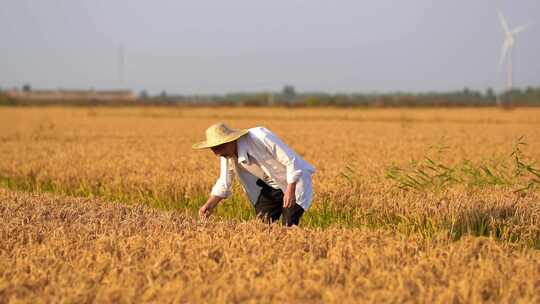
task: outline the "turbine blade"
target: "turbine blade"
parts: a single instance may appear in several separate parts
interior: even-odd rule
[[[507,34],[511,33],[510,32],[508,25],[506,21],[506,19],[500,10],[497,10],[499,17],[501,25],[502,26],[505,33]]]
[[[517,27],[510,32],[513,34],[517,34],[524,31],[525,30],[530,26],[527,24],[528,25],[524,25]]]
[[[508,40],[505,40],[504,44],[503,45],[501,50],[501,54],[499,62],[499,66],[502,66],[503,63],[507,53],[508,53],[508,51],[511,46]]]

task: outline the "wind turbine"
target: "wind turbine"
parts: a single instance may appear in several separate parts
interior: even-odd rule
[[[500,59],[499,62],[499,67],[501,67],[507,57],[507,76],[506,91],[509,92],[513,89],[513,76],[512,55],[512,51],[515,44],[515,40],[514,36],[519,33],[524,31],[529,25],[525,25],[519,26],[513,29],[510,29],[505,17],[499,9],[498,11],[499,19],[504,32],[505,38],[504,42],[502,46]]]

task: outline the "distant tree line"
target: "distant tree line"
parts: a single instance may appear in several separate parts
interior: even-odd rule
[[[139,98],[139,102],[145,104],[180,104],[197,106],[198,105],[221,105],[244,106],[282,106],[299,107],[338,106],[349,107],[353,106],[366,107],[418,107],[441,106],[447,107],[460,106],[540,106],[540,87],[529,87],[523,90],[516,89],[501,95],[496,95],[493,89],[488,89],[484,92],[477,91],[466,88],[462,90],[442,93],[438,92],[414,93],[401,92],[378,94],[332,94],[313,92],[297,93],[293,86],[286,85],[281,92],[237,93],[222,95],[199,95],[195,96],[169,95],[162,93],[156,96],[143,95],[146,98]]]
[[[96,104],[119,105],[145,105],[172,106],[176,105],[197,106],[217,106],[221,105],[234,106],[277,106],[300,107],[334,106],[339,107],[420,107],[441,106],[445,107],[474,106],[540,106],[540,87],[529,87],[525,89],[515,89],[500,95],[495,94],[494,89],[488,89],[484,92],[477,91],[466,88],[462,90],[450,92],[435,92],[417,93],[399,92],[379,94],[374,93],[336,94],[331,94],[316,92],[308,92],[298,93],[292,85],[285,85],[280,92],[233,93],[221,95],[181,95],[169,94],[163,91],[155,95],[151,95],[143,89],[135,101],[111,101],[96,103],[89,101],[35,101],[14,99],[0,90],[0,105],[22,105],[29,104],[33,105],[46,104],[91,105]],[[22,90],[29,90],[30,86],[25,86]]]

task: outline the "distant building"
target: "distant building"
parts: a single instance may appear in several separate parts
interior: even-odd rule
[[[100,101],[134,101],[138,98],[131,90],[104,90],[100,91],[94,90],[66,90],[60,89],[58,90],[10,90],[6,92],[7,96],[13,99],[30,100],[77,100]]]

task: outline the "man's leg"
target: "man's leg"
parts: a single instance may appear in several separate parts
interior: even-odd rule
[[[288,208],[283,208],[283,215],[282,220],[283,224],[287,226],[298,225],[301,217],[304,213],[304,209],[299,205],[295,203],[292,207]]]
[[[283,210],[283,192],[278,189],[274,189],[266,185],[262,189],[255,205],[255,210],[257,217],[268,223],[277,221],[281,215]]]

